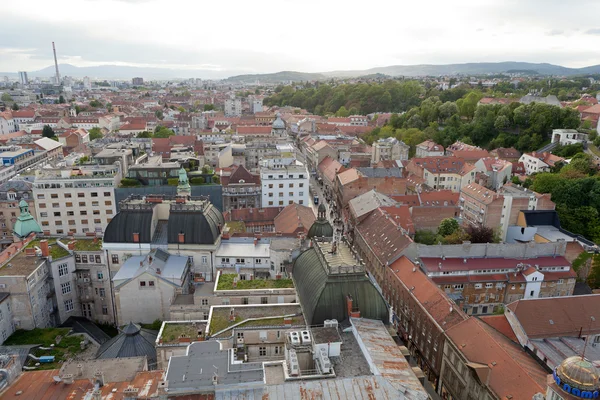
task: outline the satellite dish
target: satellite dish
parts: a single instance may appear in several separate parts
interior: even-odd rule
[[[55,383],[59,383],[63,380],[59,377],[61,376],[53,376],[53,379]]]

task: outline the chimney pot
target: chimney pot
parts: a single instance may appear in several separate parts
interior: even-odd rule
[[[185,234],[184,232],[180,232],[178,235],[178,243],[183,244],[185,243]]]
[[[42,257],[49,257],[49,246],[48,241],[44,239],[40,241],[40,248],[42,252]]]
[[[139,243],[140,241],[140,234],[138,233],[133,233],[133,242],[135,243]]]

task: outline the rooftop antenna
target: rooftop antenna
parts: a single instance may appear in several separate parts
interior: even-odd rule
[[[56,52],[55,48],[55,44],[56,43],[52,42],[53,51],[55,64],[56,76],[56,84],[59,85],[60,85],[60,77],[58,65],[57,60]]]
[[[586,359],[585,358],[585,354],[587,346],[591,332],[591,328],[592,322],[595,322],[595,318],[594,316],[590,316],[590,321],[589,326],[588,333],[586,337],[583,351],[582,356],[582,360]]]

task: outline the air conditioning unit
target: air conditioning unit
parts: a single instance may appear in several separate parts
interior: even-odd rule
[[[325,348],[321,347],[319,350],[318,358],[317,359],[322,370],[323,374],[327,374],[331,373],[331,363],[329,358],[327,354],[327,350]]]
[[[311,336],[309,331],[301,331],[301,338],[302,344],[306,345],[307,344],[311,344],[312,342]]]
[[[300,345],[301,343],[300,336],[299,332],[295,331],[289,333],[291,345]]]
[[[294,351],[293,349],[289,351],[288,357],[290,368],[290,375],[293,376],[298,376],[300,372],[300,370],[298,358],[295,349]]]
[[[237,338],[237,341],[236,342],[238,347],[240,347],[244,345],[244,339],[242,338]]]
[[[83,282],[86,282],[87,283],[91,281],[91,279],[89,278],[83,278]]]
[[[324,323],[324,327],[331,327],[336,328],[338,327],[338,323],[337,319],[333,319],[331,320],[325,320]]]

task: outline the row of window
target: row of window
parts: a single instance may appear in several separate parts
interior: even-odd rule
[[[89,221],[86,219],[81,219],[83,220],[79,220],[79,224],[84,225],[88,225]],[[57,226],[61,226],[63,225],[63,221],[57,220],[58,221],[54,221],[54,225]],[[73,226],[77,224],[75,220],[68,220],[68,225]],[[102,224],[102,220],[98,218],[99,219],[94,219],[93,222],[95,224]],[[48,226],[50,225],[49,221],[42,221],[41,224],[43,226]],[[111,219],[107,219],[107,224],[109,223]]]
[[[66,206],[67,207],[73,207],[73,203],[71,202],[67,202],[63,204],[57,203],[52,203],[52,208],[62,208]],[[91,201],[91,206],[95,207],[99,207],[101,202],[97,201]],[[85,207],[89,205],[87,202],[80,202],[78,203],[79,207]],[[38,208],[42,209],[47,207],[46,203],[39,203]],[[105,206],[112,206],[112,201],[105,201]],[[59,215],[60,217],[60,212]]]
[[[75,262],[78,263],[85,263],[100,264],[102,263],[102,259],[100,255],[96,255],[90,254],[91,255],[83,254],[75,254]]]
[[[298,186],[299,188],[303,188],[304,187],[304,183],[299,183]],[[289,183],[289,188],[294,188],[294,183]],[[274,184],[270,184],[269,183],[268,188],[272,189],[274,186]],[[279,189],[284,187],[284,184],[280,183],[282,184],[278,184]]]
[[[244,258],[236,258],[235,261],[236,264],[244,264],[246,263],[246,259]],[[230,258],[228,257],[222,257],[221,259],[221,263],[228,264],[230,263]],[[260,264],[262,263],[262,259],[256,258],[258,259],[254,259],[255,264]],[[245,280],[245,275],[241,273],[240,278],[241,280]]]
[[[49,195],[51,199],[57,199],[59,198],[59,194],[57,193],[53,193]],[[99,193],[97,192],[91,192],[89,197],[99,197]],[[37,199],[46,199],[45,194],[37,194]],[[81,192],[79,192],[78,194],[77,192],[77,197],[81,198],[85,198],[85,193]],[[64,198],[72,198],[72,194],[70,193],[65,193],[63,194]],[[111,192],[105,192],[103,193],[104,197],[109,197],[111,196]]]
[[[274,197],[274,193],[273,192],[269,192],[268,195],[268,197]],[[294,192],[290,192],[287,194],[291,197],[292,197],[296,194]],[[283,197],[284,196],[284,192],[279,192],[278,195],[279,197]],[[304,196],[304,192],[298,192],[299,197],[300,196]]]
[[[300,205],[304,205],[303,200],[299,200],[296,202],[292,200],[290,200],[288,201],[288,205],[290,205],[296,203]],[[284,201],[283,200],[279,200],[278,203],[279,206],[283,206],[284,205]],[[273,201],[269,201],[268,204],[269,206],[273,206],[274,204],[274,202]]]
[[[155,282],[152,280],[148,281],[141,281],[139,282],[139,286],[143,288],[148,287],[153,287],[155,286]]]
[[[56,232],[57,235],[61,235],[65,234],[65,231],[62,229],[57,229]],[[90,229],[88,228],[82,228],[80,232],[84,234],[90,232]],[[71,232],[78,233],[78,231],[76,229],[72,228],[68,231]],[[107,219],[107,223],[109,223],[111,219]]]
[[[293,179],[295,175],[291,174],[287,176],[289,179]],[[298,178],[300,179],[304,179],[304,174],[299,174]],[[284,175],[278,175],[278,178],[275,178],[276,179],[284,179]],[[274,175],[268,175],[268,179],[274,179],[274,177]]]
[[[48,217],[48,213],[46,212],[40,212],[40,217],[43,218]],[[74,211],[67,211],[65,216],[73,216],[75,215]],[[88,214],[86,210],[83,210],[79,212],[81,216],[87,216]],[[93,215],[100,215],[100,210],[93,210],[92,216]],[[55,212],[52,214],[56,217],[61,217],[61,212]],[[105,211],[107,215],[111,215],[113,214],[112,210],[105,210]]]

